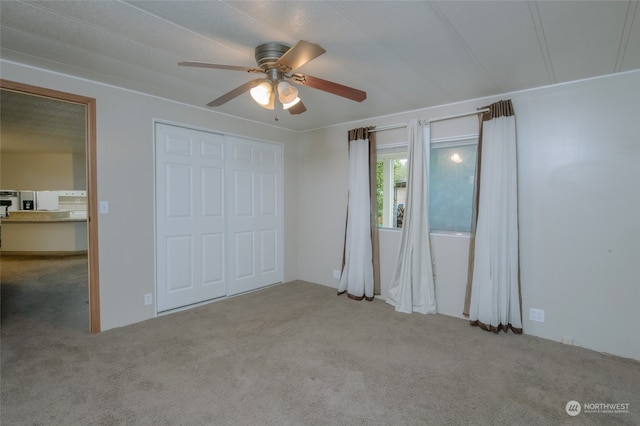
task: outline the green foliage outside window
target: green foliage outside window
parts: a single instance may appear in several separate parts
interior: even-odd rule
[[[395,191],[399,185],[404,187],[406,185],[407,171],[407,165],[406,154],[402,154],[399,158],[393,159],[393,181],[394,193],[393,202],[394,212],[397,207],[398,200],[397,200]],[[379,160],[376,164],[377,171],[376,175],[377,179],[377,218],[379,227],[383,226],[383,211],[384,197],[383,193],[384,183],[384,162]]]

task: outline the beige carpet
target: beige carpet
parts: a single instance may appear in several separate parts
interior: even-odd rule
[[[86,265],[84,259],[56,259],[2,258],[1,425],[496,425],[573,425],[640,424],[640,363],[525,335],[492,334],[469,326],[466,321],[440,315],[400,314],[381,301],[357,302],[338,296],[333,288],[297,281],[92,336],[87,332]],[[571,399],[583,403],[629,403],[627,413],[583,413],[571,418],[564,409]]]

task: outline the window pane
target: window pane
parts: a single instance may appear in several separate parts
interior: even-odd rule
[[[435,230],[444,230],[460,232],[469,232],[471,223],[472,203],[477,144],[443,147],[432,146],[430,153],[429,200],[429,213],[430,229]]]
[[[403,223],[404,213],[404,207],[406,204],[406,192],[407,188],[406,184],[407,178],[407,159],[405,158],[394,160],[394,204],[393,204],[395,220],[395,227],[401,228]]]
[[[407,166],[406,151],[398,152],[387,152],[378,154],[377,169],[377,200],[378,204],[377,219],[378,227],[395,228],[401,227],[404,211],[404,207],[406,196],[406,178]]]

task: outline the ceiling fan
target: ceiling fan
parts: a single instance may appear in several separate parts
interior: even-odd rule
[[[206,105],[213,107],[219,106],[248,91],[256,102],[264,108],[274,110],[276,99],[292,114],[299,114],[305,112],[306,108],[301,100],[297,89],[292,83],[317,89],[356,101],[361,102],[366,99],[366,92],[336,83],[294,71],[298,68],[326,52],[323,48],[316,44],[301,39],[293,47],[281,42],[268,42],[255,47],[255,58],[259,68],[254,68],[189,61],[179,62],[177,65],[249,72],[259,74],[265,74],[266,76],[249,81],[214,100]]]

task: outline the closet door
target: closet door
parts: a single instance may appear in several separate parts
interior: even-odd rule
[[[226,275],[225,244],[226,239],[224,191],[225,185],[224,162],[224,135],[157,123],[156,128],[156,249],[157,311],[161,312],[220,297],[226,295],[225,280]]]
[[[282,146],[280,145],[234,137],[227,137],[226,147],[228,154],[226,162],[228,213],[227,229],[228,235],[228,294],[232,295],[249,291],[283,281],[282,263],[283,255],[283,213],[281,209],[283,202],[282,189],[283,185]]]

